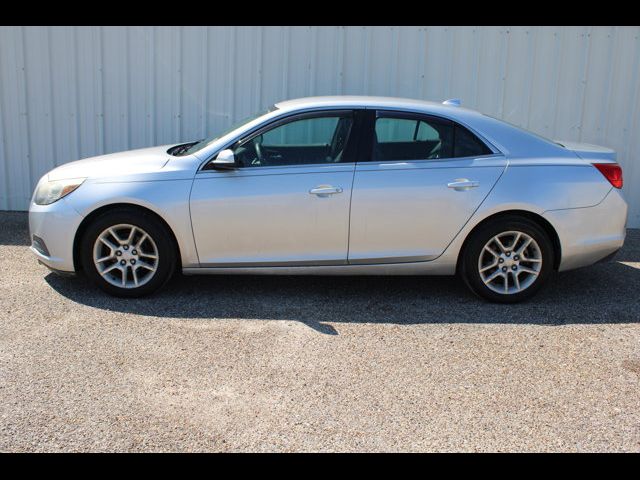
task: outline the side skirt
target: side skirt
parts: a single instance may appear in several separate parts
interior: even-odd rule
[[[257,275],[381,275],[455,275],[455,264],[446,263],[436,260],[429,262],[423,262],[392,264],[355,265],[321,266],[293,266],[271,267],[208,267],[186,268],[182,270],[185,275],[212,274],[230,275],[234,274]]]

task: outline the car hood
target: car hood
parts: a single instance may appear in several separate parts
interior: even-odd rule
[[[559,140],[554,140],[559,144],[568,150],[575,152],[580,158],[589,160],[592,159],[616,161],[616,152],[610,148],[597,145]]]
[[[171,157],[167,152],[171,145],[161,146],[127,151],[92,157],[64,164],[47,173],[49,181],[73,178],[93,178],[123,176],[138,173],[151,173],[159,170],[166,165]]]

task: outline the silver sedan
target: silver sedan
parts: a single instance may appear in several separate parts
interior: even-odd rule
[[[587,266],[610,256],[623,246],[628,208],[622,194],[622,171],[612,150],[599,146],[551,141],[462,106],[455,100],[438,103],[406,99],[344,96],[307,98],[283,102],[211,138],[184,144],[156,147],[101,156],[65,164],[44,175],[37,185],[29,209],[31,249],[41,263],[60,273],[81,272],[108,293],[132,298],[152,293],[165,284],[177,269],[189,274],[460,275],[473,292],[493,302],[516,302],[532,296],[553,272]]]

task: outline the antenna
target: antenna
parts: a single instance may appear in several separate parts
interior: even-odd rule
[[[461,106],[461,102],[459,98],[458,100],[457,98],[455,99],[449,99],[442,102],[445,105],[454,106],[458,107]]]

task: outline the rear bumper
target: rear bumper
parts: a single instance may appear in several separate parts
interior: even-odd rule
[[[620,250],[619,248],[612,253],[601,259],[596,262],[597,263],[606,263],[612,261],[617,255]]]
[[[552,225],[558,234],[561,247],[561,260],[558,271],[563,271],[590,265],[602,260],[618,251],[623,245],[625,238],[628,206],[619,190],[612,188],[603,201],[593,207],[557,210],[546,211],[543,215]]]
[[[29,211],[29,236],[31,243],[30,249],[36,256],[40,262],[52,270],[62,274],[73,274],[75,270],[73,260],[73,245],[75,234],[83,218],[77,211],[66,202],[64,198],[50,205],[37,205],[32,202]]]

